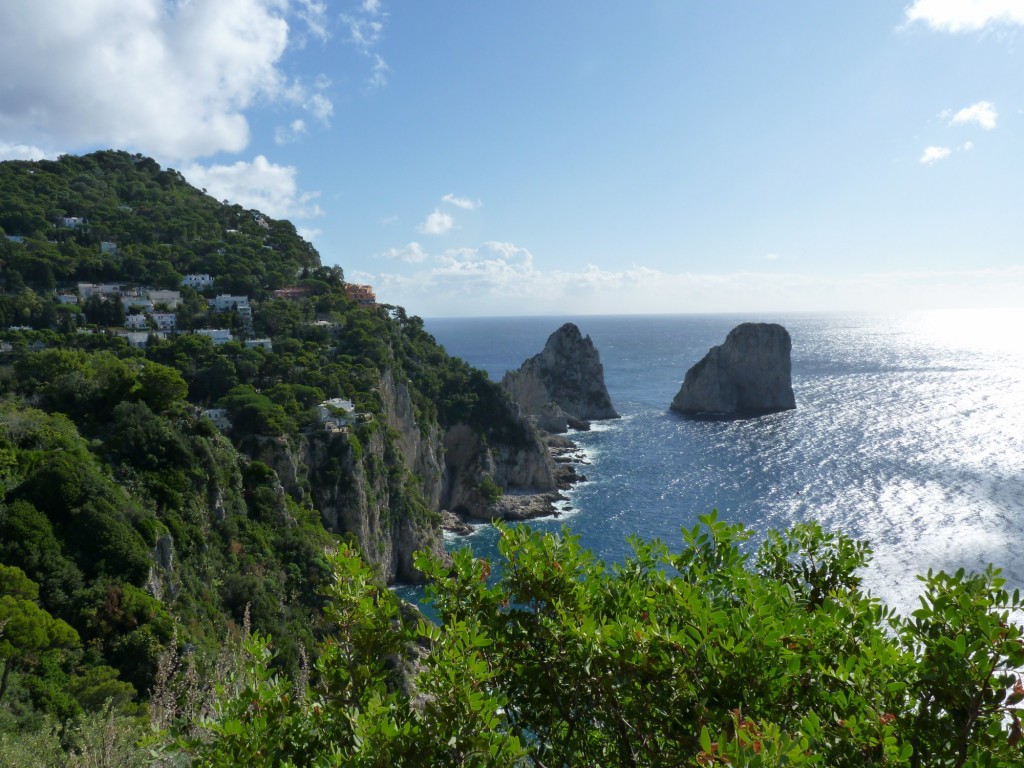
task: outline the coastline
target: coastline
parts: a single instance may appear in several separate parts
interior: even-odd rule
[[[472,523],[491,522],[517,522],[544,517],[558,517],[564,509],[557,506],[569,499],[563,492],[588,479],[576,469],[579,465],[588,463],[580,447],[565,435],[544,433],[543,438],[554,467],[556,490],[544,492],[506,492],[480,516],[463,516],[447,510],[442,511],[442,530],[464,537],[473,532]]]

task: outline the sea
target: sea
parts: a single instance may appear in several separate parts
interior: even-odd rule
[[[917,607],[922,586],[916,576],[933,570],[983,570],[990,562],[1001,568],[1010,588],[1024,587],[1024,308],[887,314],[675,315],[427,319],[424,326],[448,352],[485,371],[495,381],[542,349],[549,335],[567,321],[592,338],[602,361],[607,388],[621,419],[595,422],[591,430],[568,435],[580,446],[586,481],[569,491],[558,517],[531,521],[535,528],[579,534],[582,544],[608,564],[629,556],[631,535],[681,546],[681,529],[695,526],[699,516],[716,509],[720,518],[750,527],[753,547],[768,531],[808,520],[870,542],[874,558],[863,574],[865,588],[905,615]],[[795,410],[744,420],[694,420],[668,410],[686,371],[737,324],[746,320],[782,323],[791,334]],[[469,536],[448,538],[448,547],[470,546],[479,556],[496,557],[494,527],[482,523]]]

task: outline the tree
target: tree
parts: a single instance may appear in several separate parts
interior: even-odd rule
[[[178,370],[147,360],[142,360],[134,393],[155,412],[164,412],[169,410],[175,405],[183,401],[189,391],[187,385]]]
[[[28,579],[20,568],[0,564],[0,660],[3,664],[3,670],[0,674],[0,701],[5,695],[11,670],[32,660],[41,652],[53,648],[73,647],[79,643],[78,635],[72,627],[62,620],[55,619],[35,603],[38,596],[38,585]]]

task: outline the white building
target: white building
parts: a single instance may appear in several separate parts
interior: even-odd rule
[[[125,327],[129,329],[138,330],[144,330],[148,328],[148,318],[143,314],[137,314],[133,315],[127,315],[125,319]]]
[[[204,329],[197,329],[195,333],[209,337],[214,344],[218,345],[226,343],[232,340],[231,333],[229,329],[216,329],[206,328]]]
[[[164,304],[175,310],[181,301],[180,291],[166,290],[149,290],[147,293],[147,298],[155,304]]]
[[[58,217],[58,226],[66,228],[76,228],[85,224],[85,219],[80,217]]]
[[[126,330],[124,331],[115,331],[115,335],[125,338],[132,347],[139,348],[146,348],[150,336],[162,339],[167,337],[166,332],[142,331],[136,331]]]
[[[121,301],[127,311],[132,308],[136,308],[140,310],[144,313],[151,313],[154,309],[153,302],[147,298],[133,297],[126,297],[122,296]]]
[[[102,241],[100,244],[101,253],[106,254],[116,254],[117,250],[117,246],[115,242],[109,241]]]
[[[212,287],[215,279],[208,274],[203,273],[201,274],[189,274],[183,277],[180,285],[192,288],[196,290],[201,290],[207,288]]]
[[[77,286],[79,295],[84,299],[89,299],[92,295],[113,296],[118,296],[125,292],[123,284],[102,284],[80,283]]]
[[[218,296],[209,302],[216,312],[228,312],[235,310],[249,309],[249,300],[247,296],[235,296],[223,294]]]
[[[77,305],[79,302],[79,297],[74,294],[58,294],[57,298],[60,304],[65,305]]]
[[[204,410],[200,413],[203,417],[208,419],[221,431],[225,431],[230,430],[231,426],[230,418],[228,418],[226,409],[222,408],[214,408]]]
[[[256,339],[247,339],[244,343],[245,347],[251,349],[260,348],[268,351],[272,351],[272,341],[268,338],[260,338]]]
[[[176,314],[174,313],[155,312],[151,315],[160,330],[169,331],[176,331]]]
[[[351,400],[339,398],[333,398],[324,401],[317,406],[317,411],[319,420],[325,430],[334,430],[343,428],[355,422],[358,416],[355,411],[355,407]]]

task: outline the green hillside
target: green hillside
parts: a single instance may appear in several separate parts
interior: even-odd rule
[[[52,161],[0,163],[0,563],[0,568],[29,585],[40,622],[58,622],[60,639],[18,641],[13,618],[5,631],[10,647],[1,653],[0,730],[50,714],[64,719],[99,707],[110,694],[126,713],[149,696],[161,652],[182,647],[215,656],[228,628],[248,616],[254,630],[274,635],[280,667],[293,668],[323,630],[321,608],[327,556],[344,539],[365,545],[369,561],[383,560],[399,534],[440,550],[437,506],[396,446],[402,426],[382,392],[382,382],[407,393],[413,408],[408,428],[424,435],[458,423],[482,430],[492,442],[530,440],[502,394],[479,372],[448,356],[402,309],[361,304],[347,293],[341,269],[321,267],[317,250],[297,235],[291,223],[215,200],[146,157],[110,151]],[[346,399],[353,406],[352,423],[328,433],[316,406],[331,398]],[[408,551],[380,565],[382,579],[416,578]],[[180,284],[190,274],[208,275],[214,283],[201,293]],[[217,308],[209,302],[222,294],[244,299],[248,307]],[[176,330],[161,333],[152,317],[173,316]],[[361,515],[376,515],[372,533],[359,532]],[[219,407],[221,430],[204,412]],[[194,332],[199,328],[220,331],[231,340]],[[283,299],[272,296],[278,288],[293,288]],[[133,314],[141,331],[124,328]]]
[[[105,151],[82,157],[64,156],[56,161],[11,161],[0,163],[0,232],[24,238],[23,248],[3,243],[0,283],[10,294],[25,285],[40,291],[77,282],[131,281],[161,288],[177,288],[183,274],[206,273],[219,277],[218,291],[262,297],[269,290],[293,284],[298,270],[320,266],[319,256],[313,247],[298,236],[291,222],[274,220],[259,212],[216,200],[188,184],[174,169],[162,169],[151,159],[123,152]],[[104,242],[116,243],[116,253],[104,253],[99,245]],[[81,219],[83,223],[62,227],[62,219]]]

